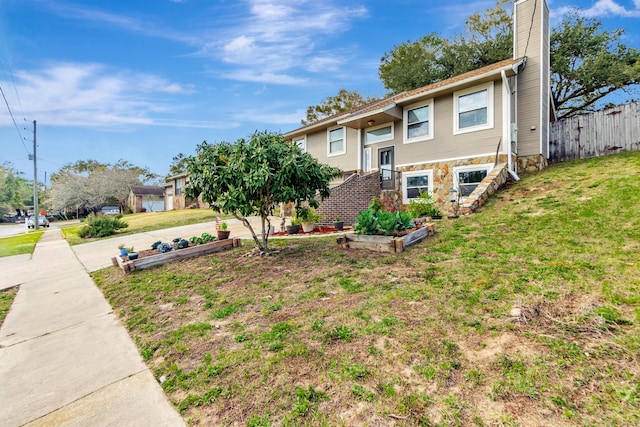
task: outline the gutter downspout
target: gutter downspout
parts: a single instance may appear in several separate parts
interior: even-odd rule
[[[504,111],[509,111],[506,115],[508,119],[504,125],[508,131],[506,137],[507,144],[508,166],[508,171],[515,181],[521,180],[515,171],[513,166],[512,155],[512,125],[511,108],[512,92],[504,69],[501,74],[503,85],[503,91],[506,95],[508,101]]]

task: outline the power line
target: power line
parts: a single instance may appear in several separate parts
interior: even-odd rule
[[[13,113],[9,105],[8,101],[2,88],[2,86],[0,86],[0,91],[4,100],[14,125],[18,133],[21,142],[24,148],[26,153],[29,154],[29,152],[24,142],[24,138],[23,138],[15,120]]]
[[[537,8],[537,0],[535,0],[534,3],[534,8],[532,16],[526,44],[524,52],[524,56],[526,57],[532,31],[532,26],[533,28],[535,15]]]

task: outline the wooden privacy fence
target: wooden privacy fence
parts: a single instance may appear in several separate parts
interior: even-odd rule
[[[550,130],[550,148],[549,158],[550,162],[557,162],[605,155],[625,151],[640,150],[640,103],[631,103],[610,108],[592,113],[567,118],[551,123]]]

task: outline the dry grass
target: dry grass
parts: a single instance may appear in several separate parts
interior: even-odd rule
[[[167,393],[190,424],[245,426],[354,426],[477,425],[512,426],[636,425],[640,423],[640,279],[640,217],[636,212],[640,202],[640,153],[553,166],[503,191],[475,216],[437,223],[437,234],[399,255],[340,250],[331,238],[282,241],[280,254],[269,257],[242,257],[248,248],[171,264],[125,276],[116,268],[99,271],[94,278],[129,329],[142,354]]]

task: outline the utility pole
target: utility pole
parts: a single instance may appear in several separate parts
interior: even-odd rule
[[[39,229],[39,217],[38,194],[37,171],[37,160],[36,149],[37,145],[36,140],[36,119],[33,122],[33,150],[34,172],[34,229],[37,230]]]

